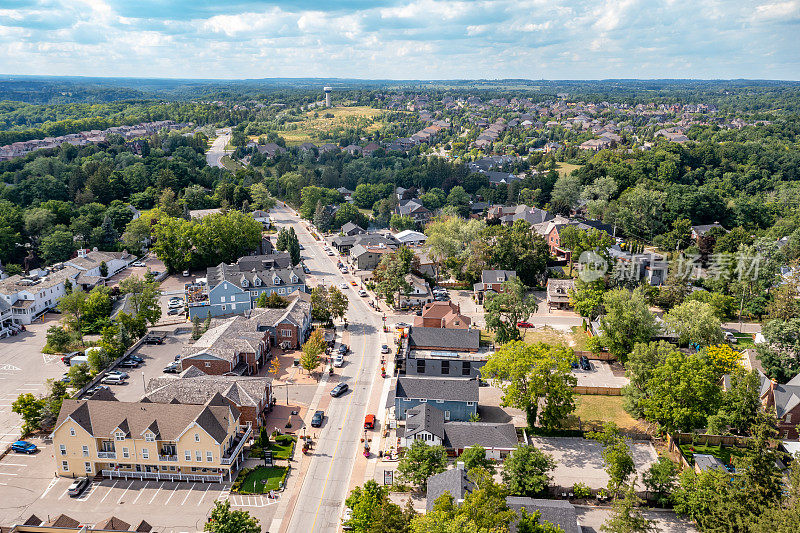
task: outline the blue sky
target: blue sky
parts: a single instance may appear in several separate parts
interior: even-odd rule
[[[800,0],[414,0],[403,2],[380,0],[270,2],[266,1],[146,0],[0,0],[0,73],[17,74],[206,78],[329,77],[413,79],[488,78],[575,79],[616,78],[743,78],[800,79]]]

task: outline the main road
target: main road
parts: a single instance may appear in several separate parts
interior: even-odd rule
[[[334,262],[322,249],[323,243],[314,239],[293,211],[279,204],[271,213],[277,225],[293,225],[304,250],[305,263],[320,283],[340,285],[344,283],[349,286],[344,291],[350,301],[347,315],[352,353],[347,356],[345,366],[341,368],[340,381],[349,384],[350,390],[340,398],[332,398],[301,487],[291,516],[282,517],[281,532],[298,533],[332,532],[339,528],[342,503],[346,497],[356,455],[362,452],[360,440],[363,433],[363,423],[371,393],[378,377],[382,339],[382,317],[367,306],[366,299],[358,297],[354,287],[349,282],[351,278],[340,273]],[[384,385],[380,379],[379,388]]]
[[[231,136],[231,129],[228,127],[217,131],[218,137],[213,141],[209,150],[206,154],[207,162],[209,166],[218,167],[222,168],[221,160],[223,156],[230,152],[225,150],[225,146],[230,142]]]

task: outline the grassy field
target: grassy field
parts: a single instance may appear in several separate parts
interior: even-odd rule
[[[563,176],[569,175],[572,171],[582,166],[568,163],[560,162],[555,165],[560,175]]]
[[[279,437],[278,436],[278,441],[274,440],[270,440],[268,449],[273,452],[273,458],[278,459],[288,459],[292,451],[294,442],[296,442],[297,438],[289,435],[284,435]]]
[[[223,167],[232,172],[238,169],[243,168],[241,164],[237,161],[233,160],[229,155],[225,155],[221,158],[220,162],[223,166]]]
[[[354,129],[359,129],[365,133],[371,133],[380,129],[380,123],[376,120],[384,111],[366,106],[357,106],[355,107],[343,107],[314,110],[306,113],[301,121],[287,124],[285,131],[279,131],[279,135],[284,138],[288,146],[294,146],[306,142],[321,143],[330,142],[330,137],[324,134],[334,135],[338,132]],[[333,118],[326,118],[325,114],[332,114]],[[257,139],[258,135],[252,138]]]
[[[524,342],[541,342],[553,345],[563,344],[579,351],[586,350],[586,344],[588,337],[581,327],[572,327],[572,332],[570,333],[545,326],[534,328],[521,330]]]
[[[583,429],[600,429],[605,422],[614,422],[623,430],[643,432],[646,430],[646,424],[631,417],[623,408],[623,398],[619,396],[585,395],[576,395],[576,411],[569,418],[567,429],[579,429],[579,420]]]
[[[278,489],[287,467],[258,467],[247,474],[247,476],[240,486],[240,491],[244,493],[263,493]]]
[[[730,464],[730,457],[742,457],[744,454],[744,450],[740,448],[705,445],[687,443],[679,445],[683,454],[689,462],[693,464],[693,458],[694,454],[704,454],[711,455],[715,457],[725,464]]]

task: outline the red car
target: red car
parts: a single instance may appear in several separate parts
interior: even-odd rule
[[[534,325],[528,322],[524,321],[521,321],[517,323],[517,327],[520,328],[532,328],[535,326]]]

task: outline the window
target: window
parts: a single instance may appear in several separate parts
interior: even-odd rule
[[[251,296],[256,296],[258,295],[258,291],[253,290],[251,291],[250,292]]]
[[[284,294],[284,290],[285,289],[281,288],[278,290],[279,294]]]
[[[202,454],[200,450],[196,450],[195,453],[195,459],[197,462],[201,462],[202,460]]]
[[[211,363],[209,362],[205,362],[205,367],[211,367]]]
[[[441,361],[441,374],[444,375],[449,375],[450,371],[450,361],[444,360],[446,361]]]
[[[468,407],[469,406],[473,406],[474,404],[474,402],[467,402]]]
[[[187,461],[191,461],[191,453],[189,450],[185,450],[185,460]]]
[[[195,436],[195,442],[200,442],[200,438],[199,433],[195,433],[194,438]]]
[[[84,457],[88,457],[89,455],[89,449],[87,445],[83,445],[82,448],[82,454]]]
[[[145,459],[149,459],[149,450],[147,449],[142,449],[142,458]]]
[[[281,332],[281,336],[284,337],[291,337],[292,335],[292,331],[288,329],[282,329]]]
[[[234,303],[232,304],[231,305],[231,310],[235,310],[236,308],[236,304]]]
[[[420,374],[425,374],[426,360],[422,359],[417,359],[417,373]]]
[[[69,465],[67,461],[62,461],[62,470],[64,471],[68,471],[69,469]]]
[[[427,401],[427,399],[423,399],[425,398],[418,400],[422,403],[426,403]]]
[[[92,471],[92,466],[90,462],[85,462],[85,472],[87,473],[91,473]]]
[[[226,301],[226,297],[225,296],[221,296],[220,300],[221,302],[225,302]]]
[[[791,423],[792,419],[792,415],[791,413],[787,413],[785,418],[785,422],[787,423]]]
[[[127,447],[123,447],[122,450],[122,457],[125,458],[129,458],[129,450]]]
[[[206,458],[207,462],[213,462],[213,452],[211,451],[207,451],[206,454]]]
[[[462,376],[467,376],[471,375],[471,366],[470,362],[466,361],[462,362]]]
[[[148,433],[146,434],[145,435],[145,441],[148,442],[153,442],[155,441],[155,437],[154,436],[152,433]]]
[[[221,310],[225,311],[226,309],[226,305],[222,305],[221,308]]]
[[[125,434],[122,432],[121,431],[117,431],[116,433],[115,431],[115,440],[120,441],[125,440]]]
[[[76,434],[75,429],[71,427],[70,430],[70,436],[75,436]]]
[[[444,413],[445,421],[449,421],[450,419],[450,411],[446,410]]]
[[[444,400],[436,400],[437,405],[438,404],[440,404],[444,403]]]
[[[67,454],[66,451],[66,446],[62,444],[60,446],[59,444],[60,455],[64,456]]]

